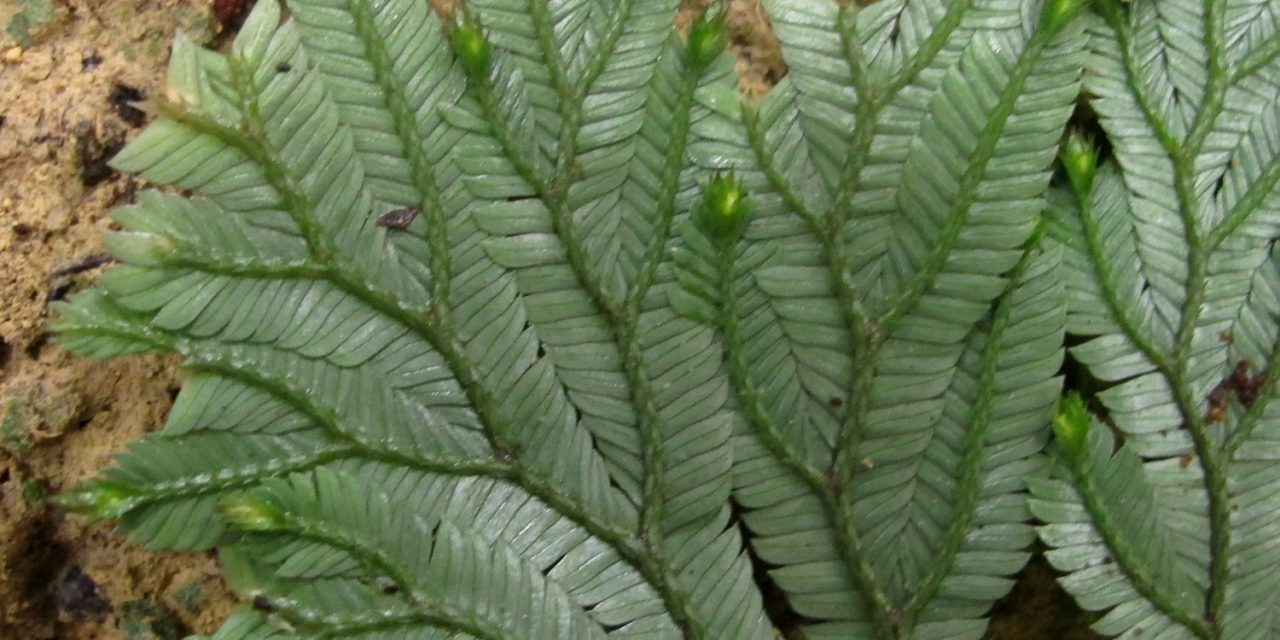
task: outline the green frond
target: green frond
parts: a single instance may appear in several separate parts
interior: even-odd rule
[[[1117,447],[1108,427],[1085,413],[1084,437],[1075,445],[1062,444],[1064,462],[1059,479],[1030,481],[1032,512],[1044,523],[1039,534],[1052,549],[1046,555],[1054,567],[1069,574],[1061,583],[1085,610],[1110,612],[1095,624],[1096,631],[1112,635],[1170,632],[1169,637],[1200,637],[1208,630],[1203,619],[1204,581],[1178,547],[1193,541],[1181,537],[1167,526],[1168,516],[1162,513],[1158,488],[1147,483],[1153,467],[1144,468],[1142,459],[1126,446]]]
[[[920,51],[931,47],[930,39],[946,32],[955,18],[967,12],[976,3],[938,3],[903,0],[874,3],[860,11],[857,20],[857,32],[863,51],[862,65],[869,77],[878,82],[890,81],[894,75],[903,71]]]
[[[766,4],[776,34],[782,44],[788,67],[788,81],[777,102],[789,103],[800,135],[792,139],[800,148],[796,153],[812,166],[813,173],[804,174],[810,186],[819,189],[818,202],[830,202],[842,183],[842,167],[854,133],[860,124],[855,113],[859,99],[852,86],[860,71],[845,54],[853,9],[826,0],[803,0],[798,2],[772,2]],[[785,95],[788,90],[795,90],[794,97]]]
[[[726,84],[728,68],[721,64],[711,75],[690,65],[684,56],[685,48],[669,28],[648,82],[633,89],[632,94],[644,99],[633,112],[612,117],[606,139],[580,136],[578,142],[585,145],[578,158],[583,178],[572,186],[567,202],[594,272],[601,274],[602,286],[615,300],[624,298],[629,287],[639,279],[650,245],[667,233],[659,227],[672,209],[687,207],[683,196],[693,187],[693,177],[690,171],[681,171],[694,104],[694,94],[700,87]],[[593,99],[589,96],[584,103],[584,118],[592,118]],[[625,135],[621,142],[607,144],[608,138]],[[583,134],[589,133],[591,125],[584,123]],[[602,141],[609,146],[599,148]]]
[[[542,548],[513,547],[505,540],[479,536],[463,513],[434,517],[399,504],[394,509],[384,495],[357,476],[323,470],[314,474],[271,480],[239,498],[274,516],[270,528],[245,528],[244,549],[265,549],[263,568],[274,572],[260,584],[237,585],[254,593],[256,600],[298,630],[332,633],[345,629],[440,628],[484,638],[602,638],[606,635],[570,595],[545,574],[538,560]],[[516,518],[525,526],[545,515],[529,509]]]
[[[1044,517],[1050,524],[1041,530],[1056,565],[1070,574],[1062,580],[1085,607],[1108,612],[1097,626],[1103,632],[1209,638],[1262,638],[1274,633],[1272,598],[1252,589],[1267,582],[1255,565],[1240,559],[1258,551],[1259,527],[1271,526],[1250,508],[1271,480],[1249,461],[1252,438],[1265,459],[1274,389],[1263,383],[1277,371],[1275,219],[1273,198],[1280,171],[1274,136],[1278,102],[1269,40],[1276,24],[1269,8],[1249,2],[1110,3],[1090,26],[1092,55],[1086,88],[1115,154],[1115,168],[1103,165],[1090,191],[1053,199],[1058,221],[1052,235],[1066,247],[1072,332],[1092,337],[1071,352],[1103,386],[1091,392],[1123,440],[1113,460],[1126,471],[1089,480],[1086,465],[1076,470],[1075,490],[1086,509]],[[1062,532],[1061,521],[1090,528],[1090,562]],[[1168,582],[1173,574],[1187,577],[1188,585]],[[1105,567],[1107,587],[1095,588]],[[1151,539],[1152,527],[1160,528],[1161,539]],[[1243,593],[1257,598],[1243,606]]]
[[[929,180],[944,167],[969,166],[971,189],[991,192],[990,214],[1010,216],[988,226],[968,219],[971,201],[952,223],[974,235],[956,247],[920,242],[948,257],[945,269],[989,269],[989,281],[930,272],[920,276],[963,292],[955,305],[936,295],[909,300],[896,328],[878,326],[854,296],[873,298],[884,284],[849,288],[852,275],[834,278],[832,262],[844,258],[851,271],[883,255],[900,222],[922,211],[916,202],[894,206],[893,215],[863,215],[864,202],[875,208],[875,198],[855,199],[854,212],[842,211],[837,194],[823,196],[811,144],[834,145],[839,138],[811,135],[801,124],[804,87],[792,63],[790,77],[759,104],[722,108],[695,129],[694,158],[709,170],[732,168],[753,204],[756,216],[737,245],[719,244],[691,227],[676,255],[681,312],[720,331],[744,426],[735,448],[735,499],[748,510],[743,516],[757,555],[776,566],[770,573],[797,612],[811,619],[805,637],[980,637],[987,607],[1010,587],[1009,576],[1021,569],[1033,530],[1024,523],[1021,476],[1038,474],[1045,466],[1035,456],[1061,381],[1056,378],[1065,316],[1057,250],[1035,254],[1009,300],[992,311],[991,303],[1008,290],[1008,273],[1019,263],[1047,187],[1048,168],[1074,93],[1085,41],[1074,27],[1055,40],[1043,35],[1018,72],[1038,79],[1026,87],[1009,78],[1021,50],[1002,40],[997,57],[987,38],[1029,42],[1016,6],[1006,29],[952,31],[967,17],[962,6],[945,15],[933,15],[941,30],[921,58],[912,60],[905,82],[937,60],[957,91],[970,91],[971,76],[960,85],[962,62],[1007,65],[1003,76],[995,75],[987,97],[1034,96],[999,109],[972,107],[972,99],[953,99],[978,120],[1007,117],[1012,138],[1023,146],[995,145],[991,155],[930,165]],[[815,5],[825,19],[806,19],[790,4],[775,9],[774,24],[794,20],[799,24],[790,44],[780,28],[785,55],[797,55],[800,68],[830,82],[847,51],[833,46],[821,67],[813,50],[841,41],[833,6]],[[883,177],[872,170],[877,144],[892,148],[896,127],[875,134],[881,122],[893,122],[896,95],[866,106],[854,134],[868,136],[861,146],[846,137],[839,171],[853,171],[860,186]],[[1007,343],[973,330],[989,315],[1020,318]],[[939,105],[947,103],[937,72],[920,76]],[[936,153],[951,127],[936,129],[918,150]],[[1000,408],[995,388],[1016,388],[1027,394]],[[829,236],[831,219],[850,214],[846,235]],[[909,231],[941,233],[945,219],[920,223]],[[937,408],[912,409],[912,393]],[[986,135],[1001,136],[1007,121],[997,120]],[[845,472],[855,479],[846,489],[838,483]],[[927,318],[911,316],[915,304]],[[908,339],[929,342],[907,348]],[[932,199],[945,204],[954,194]],[[940,331],[954,320],[954,332]]]
[[[1230,3],[1225,7],[1224,24],[1225,36],[1224,41],[1228,47],[1229,56],[1232,62],[1238,64],[1250,59],[1270,48],[1273,52],[1269,56],[1274,58],[1274,48],[1280,42],[1280,38],[1274,37],[1280,27],[1280,12],[1274,4],[1263,0],[1250,0]]]
[[[1143,277],[1149,284],[1157,310],[1166,324],[1176,327],[1183,294],[1181,287],[1186,278],[1187,249],[1182,239],[1175,188],[1173,182],[1174,169],[1157,131],[1144,112],[1130,85],[1131,79],[1124,67],[1122,45],[1111,36],[1108,26],[1099,18],[1090,23],[1091,72],[1086,79],[1085,90],[1097,97],[1089,103],[1097,112],[1107,132],[1131,198]]]
[[[763,99],[740,97],[722,9],[711,7],[677,33],[675,0],[470,0],[443,20],[419,0],[262,0],[223,54],[178,39],[155,121],[112,161],[157,186],[118,211],[106,244],[119,262],[95,286],[56,305],[58,341],[83,355],[179,353],[188,376],[164,429],[130,446],[97,479],[58,498],[155,549],[218,549],[229,585],[253,605],[232,615],[212,640],[608,637],[770,640],[780,631],[836,640],[978,639],[1039,535],[1068,592],[1101,617],[1095,628],[1121,637],[1261,640],[1280,633],[1280,573],[1274,571],[1280,355],[1280,11],[1259,0],[1147,1],[1007,0],[765,3],[789,72]],[[765,570],[799,620],[792,629],[773,629],[755,573]],[[1050,187],[1059,152],[1065,179]]]
[[[495,0],[481,0],[467,3],[467,8],[476,15],[488,40],[497,44],[501,54],[496,66],[505,67],[504,75],[516,78],[521,86],[522,100],[527,101],[524,128],[519,129],[535,149],[550,153],[560,136],[564,91],[567,87],[567,64],[588,29],[596,25],[585,19],[590,3],[585,0],[539,0],[526,4],[517,4]]]

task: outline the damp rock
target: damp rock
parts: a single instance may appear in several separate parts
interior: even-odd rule
[[[83,411],[83,399],[70,387],[51,379],[34,379],[20,378],[0,390],[0,448],[14,455],[28,452],[34,445],[44,441],[59,438],[75,425]]]
[[[187,630],[173,612],[153,600],[147,599],[139,599],[122,604],[119,611],[120,627],[125,640],[179,640],[187,635]]]
[[[113,610],[111,604],[99,594],[97,583],[78,566],[73,565],[58,578],[54,586],[54,601],[58,610],[76,618],[85,619],[100,619]]]

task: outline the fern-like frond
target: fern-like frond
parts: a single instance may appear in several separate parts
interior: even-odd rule
[[[164,429],[131,446],[95,481],[60,498],[156,549],[218,549],[230,585],[252,605],[231,616],[213,640],[610,637],[768,640],[780,632],[835,640],[977,639],[1030,553],[1035,518],[1064,585],[1107,633],[1130,637],[1263,640],[1280,630],[1280,573],[1274,570],[1280,322],[1280,12],[1258,0],[1099,1],[1091,14],[1077,0],[888,0],[870,4],[816,0],[765,3],[789,72],[762,100],[739,96],[720,8],[699,12],[681,34],[675,0],[469,0],[441,19],[422,0],[261,0],[224,54],[178,39],[155,120],[114,161],[159,187],[118,211],[106,243],[121,264],[56,309],[61,343],[90,356],[177,352],[188,374]],[[756,571],[767,572],[798,621],[779,631],[767,618]],[[1083,128],[1095,114],[1106,143],[1063,131],[1074,111]],[[1064,373],[1086,397],[1067,399],[1055,422]],[[1056,152],[1065,181],[1050,187]]]
[[[777,35],[783,46],[788,66],[788,77],[775,102],[795,110],[795,126],[803,133],[792,138],[791,143],[799,147],[796,151],[802,162],[813,164],[796,166],[816,206],[823,206],[833,200],[843,181],[842,168],[854,134],[862,123],[858,122],[855,113],[860,97],[853,86],[860,73],[846,54],[852,19],[853,9],[821,0],[806,0],[799,2],[780,2],[767,5]]]
[[[477,490],[495,502],[506,496],[513,511],[508,532],[553,523],[545,509],[521,508],[521,494],[491,483],[457,482],[440,484],[419,476],[396,477],[401,482],[413,482],[422,496],[392,505],[387,496],[371,492],[368,480],[382,469],[355,475],[323,469],[314,474],[271,480],[247,493],[228,497],[222,506],[232,524],[242,530],[241,552],[258,554],[269,573],[257,586],[251,571],[241,578],[239,588],[265,591],[255,602],[299,631],[348,635],[365,631],[397,629],[418,633],[441,628],[481,638],[603,638],[606,634],[582,607],[598,605],[602,615],[621,606],[661,612],[650,591],[648,606],[627,589],[642,582],[620,570],[621,558],[590,558],[612,579],[587,589],[565,589],[557,577],[568,576],[589,557],[574,548],[597,542],[564,526],[529,535],[481,534],[476,527],[489,525],[486,512],[457,511],[450,502]],[[545,556],[552,551],[565,555],[555,577],[548,576]],[[654,622],[631,619],[625,622],[652,628]],[[612,635],[632,636],[625,627]]]
[[[737,245],[691,228],[678,256],[681,311],[720,329],[746,429],[737,446],[735,491],[758,554],[777,567],[771,574],[798,612],[815,620],[805,628],[808,637],[979,637],[986,608],[1007,590],[1032,534],[1020,505],[1021,474],[1037,474],[1036,452],[1060,383],[1055,377],[1064,321],[1055,250],[1044,254],[1025,250],[1048,184],[1048,167],[1070,108],[1084,53],[1079,27],[1027,20],[1017,4],[986,7],[982,24],[963,2],[943,12],[898,6],[903,15],[810,3],[773,9],[792,77],[758,105],[718,109],[718,117],[702,125],[694,154],[709,169],[732,168],[752,200],[755,218]],[[919,47],[879,84],[840,87],[835,76],[869,58],[859,26],[898,19],[912,23],[901,45]],[[839,94],[856,126],[844,138],[805,128],[806,117],[836,122],[835,112],[806,116],[804,109],[832,109]],[[1007,439],[1008,453],[989,472],[1021,470],[1001,481],[983,475],[989,437]],[[1009,423],[990,416],[999,386],[1023,388],[1029,395],[1011,402]],[[858,191],[893,172],[895,194],[881,200]],[[893,121],[906,100],[916,100],[922,111],[903,127]],[[1018,337],[1003,338],[1003,322],[1020,316]],[[893,45],[871,37],[885,65]],[[986,507],[1001,515],[979,525],[974,514]],[[982,482],[998,483],[1003,489],[978,495]],[[970,557],[984,557],[984,570],[967,569]],[[876,154],[881,145],[900,155],[893,159]]]
[[[1063,479],[1032,481],[1032,512],[1046,524],[1041,530],[1041,537],[1055,549],[1048,556],[1058,568],[1072,573],[1062,584],[1086,610],[1110,612],[1095,625],[1099,632],[1114,634],[1126,633],[1133,627],[1156,633],[1175,631],[1182,624],[1181,634],[1190,638],[1207,630],[1202,615],[1204,584],[1195,578],[1191,563],[1175,550],[1184,543],[1163,524],[1167,519],[1157,498],[1157,489],[1148,483],[1141,458],[1128,446],[1117,447],[1107,427],[1087,415],[1082,399],[1068,399],[1057,424],[1063,450]]]
[[[537,4],[534,50],[506,32],[525,27],[502,19],[510,3],[474,3],[475,17],[444,28],[421,4],[407,0],[295,1],[286,20],[276,2],[259,3],[227,56],[179,45],[170,75],[175,87],[161,119],[118,157],[118,166],[195,192],[191,199],[151,192],[117,216],[124,230],[110,240],[123,265],[62,308],[58,328],[66,345],[94,355],[176,350],[192,374],[163,431],[133,446],[102,478],[64,499],[119,521],[136,540],[159,548],[221,548],[233,586],[304,637],[367,633],[545,638],[615,636],[768,638],[770,631],[729,506],[732,426],[714,331],[673,313],[664,294],[675,284],[666,251],[678,218],[687,217],[694,182],[684,149],[687,129],[706,111],[693,98],[704,83],[732,83],[718,48],[680,42],[673,34],[674,6],[639,2],[616,17],[599,7]],[[583,245],[611,206],[592,202],[607,195],[617,153],[626,189],[641,195],[629,211],[641,242],[627,246],[608,289],[592,278],[612,249]],[[231,638],[266,633],[236,617],[223,632]],[[609,139],[599,123],[630,117],[632,130]],[[543,41],[548,16],[554,24],[555,48]],[[665,41],[658,63],[639,59]]]
[[[1124,460],[1125,483],[1090,478],[1086,468],[1106,460],[1113,445],[1080,447],[1066,458],[1083,460],[1074,478],[1082,510],[1048,516],[1050,523],[1072,521],[1091,546],[1093,562],[1104,562],[1105,570],[1083,561],[1055,523],[1042,530],[1055,565],[1071,574],[1064,580],[1087,606],[1108,612],[1098,627],[1113,634],[1164,633],[1170,637],[1261,638],[1274,634],[1267,571],[1239,558],[1258,550],[1262,492],[1271,480],[1250,461],[1253,437],[1264,452],[1273,388],[1264,383],[1278,372],[1274,192],[1280,177],[1280,153],[1273,137],[1280,95],[1274,82],[1276,67],[1267,42],[1275,20],[1258,3],[1109,3],[1090,27],[1092,56],[1086,88],[1113,148],[1115,164],[1097,168],[1088,144],[1069,143],[1063,155],[1073,189],[1054,199],[1060,222],[1055,235],[1068,249],[1071,331],[1093,337],[1071,351],[1105,387],[1093,393],[1124,440],[1113,460]],[[1166,541],[1140,549],[1134,541],[1150,536],[1106,504],[1133,504],[1132,493],[1142,492],[1140,515],[1159,522]],[[1098,590],[1086,584],[1098,571],[1107,571],[1113,588]],[[1175,573],[1188,577],[1190,586],[1178,587],[1165,579]],[[1142,556],[1155,550],[1172,560]],[[1258,23],[1243,25],[1245,15]]]

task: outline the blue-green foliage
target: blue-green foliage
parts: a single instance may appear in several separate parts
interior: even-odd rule
[[[61,343],[85,355],[179,352],[189,375],[163,430],[131,446],[98,480],[61,497],[63,504],[119,521],[132,540],[160,549],[219,549],[231,585],[249,602],[214,638],[615,638],[768,640],[777,634],[758,585],[765,571],[796,618],[785,631],[814,639],[980,639],[992,604],[1008,592],[1038,533],[1081,606],[1105,613],[1098,630],[1128,637],[1255,639],[1276,635],[1276,432],[1270,380],[1280,380],[1276,184],[1280,179],[1280,40],[1274,3],[1246,0],[1101,2],[1088,12],[1078,0],[885,0],[866,6],[822,0],[766,1],[789,71],[760,101],[739,97],[725,18],[714,8],[677,33],[675,0],[469,0],[441,19],[420,0],[288,0],[260,0],[226,55],[177,39],[160,116],[113,161],[159,186],[115,214],[122,228],[107,239],[121,265],[58,309]],[[1070,332],[1081,393],[1057,420],[1058,442],[1047,453]],[[1072,112],[1101,121],[1097,142],[1076,135],[1063,149],[1064,179],[1051,187],[1055,156]]]

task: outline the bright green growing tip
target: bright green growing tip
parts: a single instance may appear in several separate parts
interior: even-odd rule
[[[1080,395],[1072,393],[1063,400],[1058,413],[1053,422],[1053,428],[1058,442],[1071,453],[1078,453],[1083,449],[1090,425],[1091,419],[1084,401]]]
[[[1082,199],[1088,198],[1092,188],[1093,179],[1097,168],[1098,152],[1091,138],[1078,130],[1071,130],[1067,135],[1063,142],[1060,152],[1060,158],[1068,178],[1077,194]]]
[[[703,201],[695,214],[695,219],[705,233],[713,238],[729,241],[736,240],[744,230],[751,217],[752,207],[747,192],[731,171],[726,175],[718,175],[708,182],[704,189]]]
[[[278,509],[261,499],[248,494],[241,493],[229,495],[221,501],[219,509],[224,518],[235,528],[252,531],[269,531],[281,528],[284,523],[283,515]]]
[[[1081,14],[1088,5],[1090,0],[1048,0],[1043,7],[1041,17],[1041,28],[1051,33],[1058,31],[1073,19]]]
[[[53,501],[57,506],[70,511],[87,514],[94,520],[105,520],[117,518],[125,514],[132,508],[137,497],[136,493],[122,485],[106,482],[91,484],[76,490],[56,496]]]
[[[707,10],[695,19],[690,29],[687,44],[687,52],[690,65],[696,69],[704,69],[714,61],[724,50],[726,46],[725,23],[723,13],[713,6]]]
[[[465,72],[473,78],[487,78],[490,69],[491,59],[491,51],[489,43],[478,21],[468,13],[460,11],[455,15],[454,25],[450,33],[450,40],[454,51]]]

